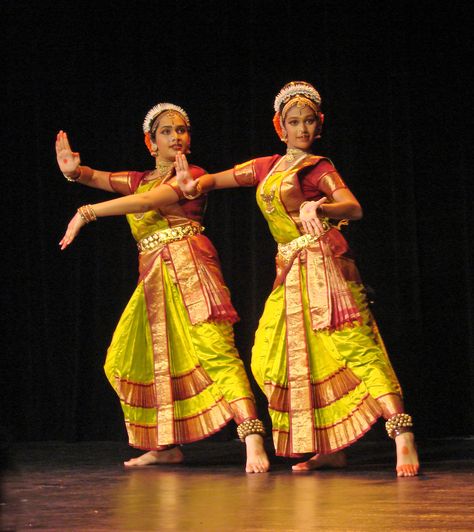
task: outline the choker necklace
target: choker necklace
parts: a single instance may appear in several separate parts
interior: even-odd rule
[[[161,161],[157,159],[156,162],[155,167],[158,172],[159,177],[163,177],[168,174],[173,167],[174,167],[174,162],[170,161]]]
[[[310,155],[310,152],[297,148],[287,148],[286,154],[285,157],[287,161],[291,162],[295,160],[295,158],[304,154],[306,155]]]
[[[155,170],[148,175],[148,176],[143,179],[146,181],[153,181],[159,179],[163,182],[171,176],[173,172],[174,166],[174,162],[170,161],[162,161],[156,160],[155,166]]]

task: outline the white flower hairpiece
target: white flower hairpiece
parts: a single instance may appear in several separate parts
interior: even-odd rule
[[[297,95],[301,95],[305,96],[314,102],[319,107],[321,103],[321,98],[319,92],[311,85],[305,82],[292,82],[285,86],[277,95],[274,102],[274,108],[275,112],[279,112],[281,105],[285,103],[292,97]]]
[[[175,111],[182,115],[185,121],[187,126],[190,127],[190,121],[186,111],[182,108],[174,104],[165,102],[166,103],[159,103],[150,109],[146,115],[143,124],[143,130],[145,134],[150,132],[151,127],[154,119],[160,114],[166,111]]]

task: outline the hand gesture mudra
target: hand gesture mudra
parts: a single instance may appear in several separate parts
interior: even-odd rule
[[[196,189],[196,183],[193,179],[191,175],[186,157],[183,153],[180,152],[176,154],[176,159],[175,163],[177,184],[181,190],[184,194],[193,195]]]
[[[80,163],[80,153],[72,151],[68,139],[67,134],[61,130],[57,135],[55,144],[57,160],[60,169],[62,173],[68,176],[72,176],[76,173]]]
[[[326,196],[316,201],[308,201],[304,202],[300,208],[300,220],[303,226],[305,234],[306,233],[314,236],[318,236],[325,231],[324,230],[320,219],[318,216],[317,211],[318,207],[327,201]]]
[[[59,243],[60,249],[63,250],[69,246],[79,233],[81,229],[86,223],[82,218],[79,213],[76,213],[70,221],[68,225],[67,229],[63,237]]]

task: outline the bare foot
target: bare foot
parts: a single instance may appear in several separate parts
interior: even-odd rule
[[[307,471],[319,469],[330,468],[341,468],[345,467],[347,462],[345,454],[342,450],[338,452],[329,454],[317,454],[310,458],[308,461],[299,463],[292,466],[292,470],[297,472],[302,471]]]
[[[127,467],[139,467],[164,464],[177,464],[183,461],[184,457],[179,447],[176,446],[171,448],[160,451],[150,451],[136,458],[133,458],[123,463]]]
[[[245,439],[247,459],[246,464],[246,473],[263,473],[269,471],[269,461],[263,445],[263,437],[258,434],[250,434]]]
[[[397,458],[397,464],[396,469],[398,477],[410,477],[418,475],[419,469],[419,462],[413,434],[412,432],[407,432],[399,435],[395,438]]]

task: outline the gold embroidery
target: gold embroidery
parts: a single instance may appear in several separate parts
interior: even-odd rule
[[[264,193],[263,189],[263,185],[260,194],[262,199],[265,204],[265,211],[269,214],[273,213],[275,211],[275,207],[272,204],[273,201],[275,197],[276,187],[274,184],[271,189],[269,194]]]
[[[287,243],[278,243],[278,252],[277,259],[279,263],[285,266],[292,262],[292,261],[299,251],[315,243],[323,237],[331,228],[331,226],[327,220],[321,220],[324,232],[317,236],[306,234],[302,235]]]
[[[156,261],[154,267],[146,276],[143,281],[150,326],[154,359],[154,380],[157,405],[157,445],[166,445],[175,443],[173,393],[171,383],[171,374],[170,367],[165,303],[163,297],[155,297],[159,294],[163,294],[163,261]],[[161,270],[159,274],[155,273],[156,267]]]
[[[368,394],[362,398],[360,402],[347,416],[331,426],[315,428],[314,435],[315,443],[314,448],[309,452],[326,454],[335,452],[346,447],[366,433],[382,414],[382,411],[376,400]],[[275,446],[275,453],[279,456],[291,456],[298,452],[291,445],[290,432],[275,427],[273,430],[273,438]]]
[[[156,249],[159,245],[164,245],[181,240],[187,237],[193,236],[204,231],[204,228],[198,223],[194,222],[189,224],[167,228],[156,232],[141,240],[136,244],[140,252],[150,251]]]
[[[300,276],[299,263],[289,271],[285,283],[287,342],[287,351],[288,385],[291,408],[289,414],[291,446],[292,452],[297,453],[313,452],[314,446],[314,422],[309,363],[304,323],[303,306],[300,282]]]
[[[170,253],[178,283],[180,289],[192,324],[201,323],[207,320],[212,312],[211,305],[208,293],[203,284],[200,273],[196,266],[197,261],[194,256],[193,249],[188,240],[182,240],[169,247]]]

